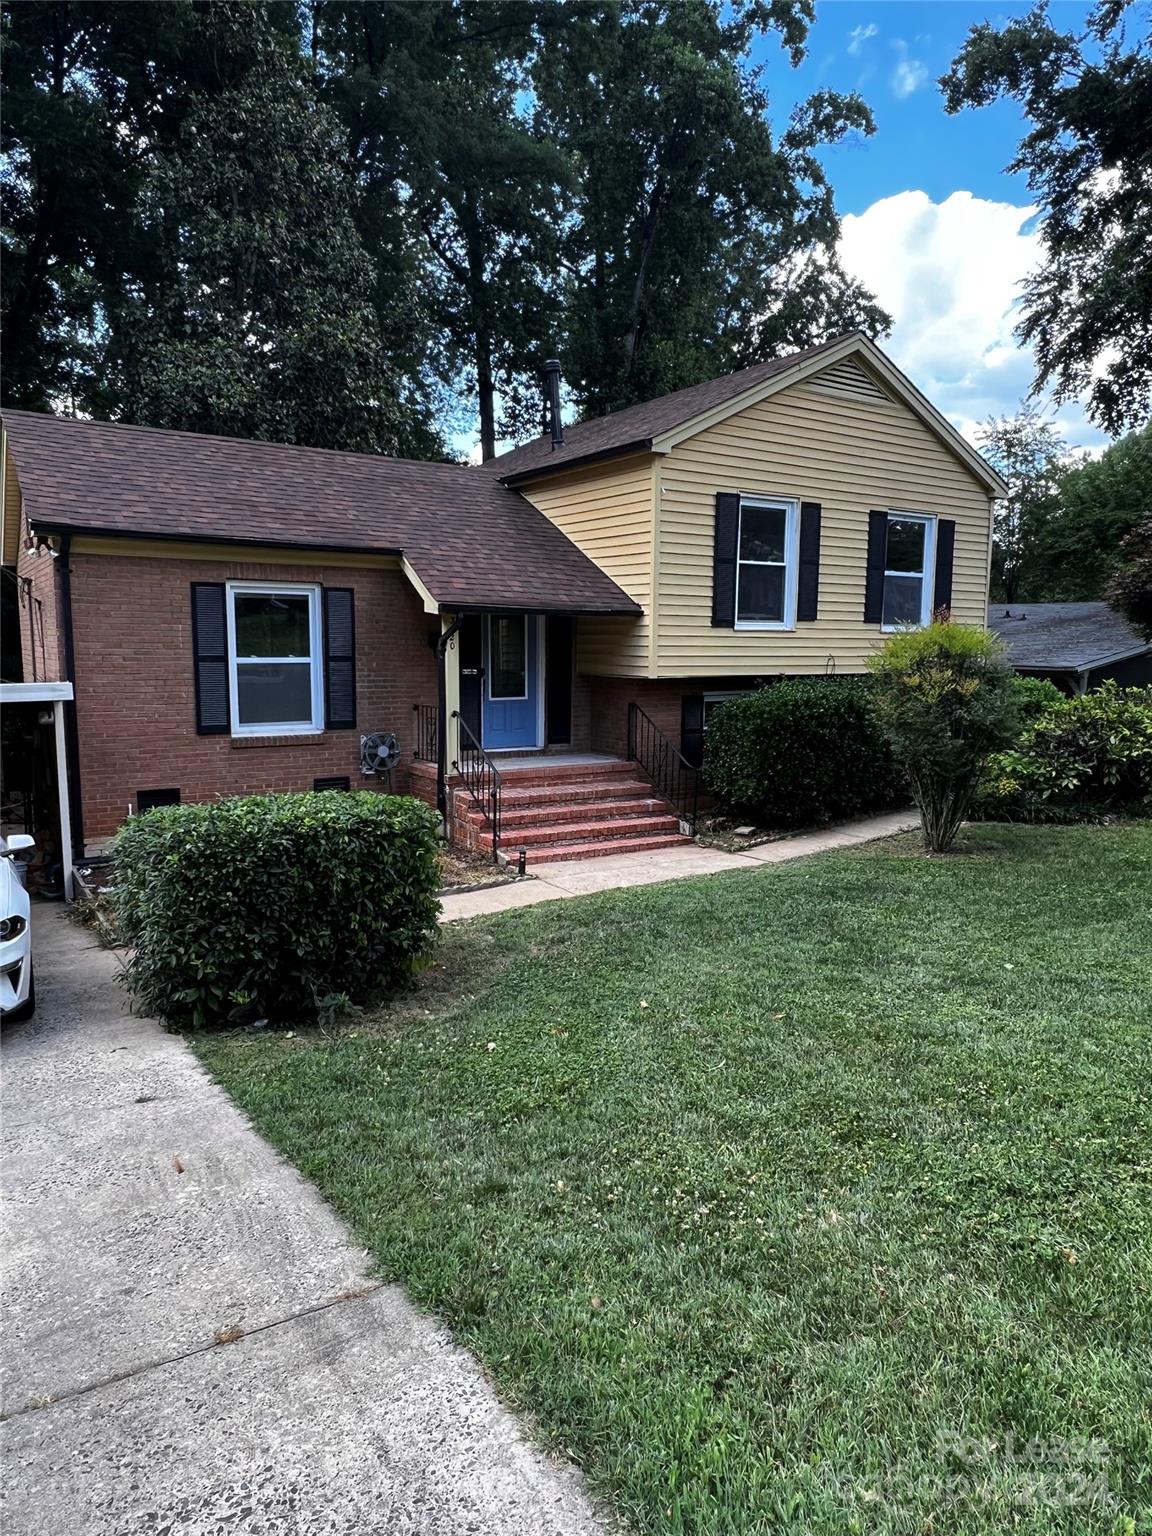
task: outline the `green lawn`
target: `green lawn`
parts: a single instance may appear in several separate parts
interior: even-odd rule
[[[948,860],[923,859],[911,838],[772,868],[541,906],[446,931],[437,966],[393,1012],[333,1038],[200,1037],[193,1044],[262,1131],[330,1197],[380,1264],[486,1362],[505,1396],[578,1461],[638,1531],[710,1533],[1129,1533],[1152,1531],[1152,826],[1080,829],[977,827]]]

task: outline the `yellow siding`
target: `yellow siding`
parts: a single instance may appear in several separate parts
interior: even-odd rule
[[[646,611],[641,619],[581,617],[578,627],[578,667],[584,673],[615,676],[648,676],[651,667],[654,545],[654,460],[649,454],[549,478],[521,488],[523,494]]]
[[[880,636],[879,626],[863,624],[868,510],[886,508],[935,514],[957,520],[952,611],[957,620],[983,626],[986,618],[991,512],[987,490],[910,410],[897,401],[814,383],[791,387],[681,442],[659,464],[656,672],[666,677],[862,671]],[[719,490],[820,502],[822,517],[818,619],[789,631],[742,631],[711,627],[714,501]]]

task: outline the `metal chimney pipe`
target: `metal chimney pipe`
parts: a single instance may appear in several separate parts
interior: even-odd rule
[[[545,411],[551,438],[551,445],[553,451],[563,446],[564,440],[560,400],[561,366],[559,359],[551,358],[544,362]]]

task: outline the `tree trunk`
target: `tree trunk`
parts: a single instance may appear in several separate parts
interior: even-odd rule
[[[629,328],[625,337],[625,378],[631,375],[642,332],[641,311],[645,294],[647,270],[654,246],[658,228],[660,207],[663,197],[664,184],[663,177],[658,177],[649,199],[642,231],[640,258],[634,283],[629,314]]]

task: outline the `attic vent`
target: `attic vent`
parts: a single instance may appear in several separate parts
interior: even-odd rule
[[[883,389],[853,359],[847,359],[816,374],[809,382],[808,386],[811,391],[863,400],[882,401],[889,398]]]

